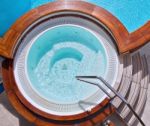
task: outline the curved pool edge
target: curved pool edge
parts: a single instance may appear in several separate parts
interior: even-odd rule
[[[105,41],[104,43],[106,44],[109,39],[110,41],[111,40],[110,42],[109,40],[109,42],[113,44],[113,40],[110,38],[108,34],[106,33],[105,33],[106,35],[107,34],[107,38],[108,36],[107,40],[108,39],[107,41],[103,38]],[[111,75],[109,71],[109,79],[112,75],[112,73]],[[111,54],[112,56],[113,52],[112,55],[110,50],[109,54],[110,52],[109,56]],[[97,28],[97,34],[98,36],[98,31],[99,31]],[[113,48],[112,46],[113,50],[115,49],[114,45]],[[89,27],[89,25],[87,23],[86,25]],[[113,68],[115,67],[110,67],[110,69]],[[79,19],[77,17],[74,19]],[[80,17],[80,21],[81,20],[80,22],[82,21]],[[102,32],[101,26],[99,29],[101,29]],[[106,32],[104,29],[103,32],[104,32]],[[103,35],[105,34],[103,33],[102,35]],[[109,50],[108,47],[107,50]],[[60,115],[60,114],[61,113],[57,114]],[[59,19],[58,16],[57,18]],[[96,23],[95,25],[97,26]],[[22,51],[22,46],[21,49]],[[22,73],[21,75],[23,75]],[[26,99],[28,99],[27,97]],[[64,19],[63,18],[63,20],[64,20]],[[84,20],[85,20],[85,19],[84,18]],[[91,20],[90,19],[90,21],[91,21]],[[93,23],[93,22],[92,21],[92,23]],[[85,24],[84,23],[84,25],[85,25]],[[90,26],[91,28],[91,25]],[[41,28],[40,27],[40,29],[41,29]],[[36,31],[37,31],[37,30],[36,29]],[[23,40],[23,39],[22,38],[22,40]],[[27,40],[28,40],[28,39],[27,38]],[[23,43],[24,43],[24,42],[23,41]],[[110,45],[111,45],[111,44],[110,43]],[[24,47],[24,46],[23,45],[23,47]],[[22,57],[22,56],[21,55],[21,57]],[[21,62],[21,64],[22,64],[22,63]],[[23,64],[23,66],[24,66],[24,65]],[[20,67],[19,66],[19,68],[20,68]],[[104,98],[103,97],[103,99],[104,99]]]
[[[15,49],[18,44],[18,42],[17,44],[18,39],[27,27],[35,21],[41,17],[48,14],[63,11],[74,11],[84,13],[92,16],[96,18],[108,28],[115,39],[117,43],[119,50],[120,53],[131,51],[144,45],[150,40],[150,35],[149,33],[150,31],[147,25],[148,24],[150,25],[150,23],[148,23],[140,28],[139,30],[135,30],[138,32],[129,33],[122,23],[114,16],[106,10],[102,8],[86,2],[84,1],[56,1],[58,2],[53,2],[39,7],[30,11],[19,19],[16,22],[9,30],[5,35],[4,37],[3,44],[0,44],[0,54],[5,57],[9,58],[13,58],[14,56]],[[143,32],[144,36],[141,36],[141,32]],[[148,37],[144,37],[145,34]],[[4,45],[7,48],[3,48]],[[19,24],[20,26],[17,25]]]

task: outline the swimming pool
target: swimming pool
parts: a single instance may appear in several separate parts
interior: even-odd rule
[[[150,8],[150,4],[149,0],[138,0],[138,2],[135,0],[93,0],[86,0],[86,1],[99,6],[103,7],[115,16],[125,25],[129,32],[132,32],[139,28],[147,22],[150,18],[150,12],[148,8]],[[11,26],[17,19],[28,11],[34,8],[47,3],[57,1],[55,0],[28,0],[21,2],[18,0],[10,0],[12,1],[6,0],[1,0],[0,9],[0,17],[1,15],[0,22],[1,22],[0,25],[1,29],[0,32],[0,36],[3,36]],[[14,4],[15,2],[15,6],[11,6]],[[20,11],[17,11],[18,10]]]
[[[149,0],[117,0],[86,0],[89,2],[95,4],[104,8],[107,10],[119,19],[125,26],[128,30],[130,32],[132,32],[136,30],[142,26],[148,21],[149,21],[150,17],[150,12],[148,8],[150,8],[150,4]]]
[[[31,7],[29,6],[31,5],[30,0],[26,0],[22,1],[18,0],[1,0],[0,3],[0,18],[1,16],[0,21],[0,37],[1,37],[6,33],[13,23],[25,13],[30,10]]]
[[[93,22],[84,18],[71,16],[70,13],[73,15],[74,12],[62,12],[52,15],[52,14],[42,18],[38,21],[34,23],[35,27],[31,30],[27,29],[27,34],[24,38],[20,38],[22,43],[17,50],[15,57],[14,64],[14,74],[17,86],[21,92],[22,95],[34,106],[40,110],[50,114],[59,115],[70,115],[79,114],[84,112],[93,108],[100,103],[106,98],[106,94],[102,90],[95,86],[84,83],[76,80],[76,76],[83,75],[90,75],[101,76],[107,80],[112,86],[116,83],[116,79],[118,75],[118,69],[119,61],[116,48],[112,39],[106,32],[105,30]],[[82,109],[79,105],[80,101],[89,102],[93,103],[93,105],[89,104],[84,104],[85,110]],[[87,16],[78,12],[78,15]],[[64,13],[66,16],[59,16]],[[57,19],[55,15],[58,15]],[[50,18],[54,16],[55,18]],[[47,19],[45,22],[45,17]]]

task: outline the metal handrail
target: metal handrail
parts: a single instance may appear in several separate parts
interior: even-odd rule
[[[109,98],[112,98],[106,90],[99,84],[92,82],[88,82],[90,81],[83,80],[83,78],[86,79],[97,79],[101,81],[101,82],[105,84],[105,87],[106,85],[108,89],[109,88],[115,95],[116,96],[122,100],[127,106],[138,120],[141,124],[142,126],[146,126],[145,125],[144,123],[138,115],[134,110],[132,107],[124,97],[119,93],[105,80],[101,77],[93,76],[76,76],[77,80],[82,81],[87,83],[92,84],[99,87]]]

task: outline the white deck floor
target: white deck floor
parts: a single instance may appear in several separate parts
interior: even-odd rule
[[[143,113],[142,118],[146,125],[146,126],[150,126],[150,85],[148,89],[147,100],[146,105]],[[144,54],[146,54],[148,58],[147,57],[149,68],[149,74],[150,72],[150,41],[148,44],[141,49],[141,53]]]

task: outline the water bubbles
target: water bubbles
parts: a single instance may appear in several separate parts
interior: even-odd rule
[[[93,51],[84,45],[80,43],[74,42],[60,42],[56,44],[55,44],[52,49],[43,56],[40,60],[34,72],[36,74],[37,78],[40,83],[39,85],[41,92],[45,97],[51,101],[58,101],[63,103],[67,102],[68,103],[77,102],[89,96],[97,90],[97,87],[93,87],[93,86],[76,80],[75,76],[80,75],[99,75],[104,74],[105,66],[103,59],[104,60],[101,50],[97,53]],[[77,53],[81,53],[83,55],[76,55]],[[60,51],[62,53],[58,54],[56,54]],[[68,49],[67,53],[66,54],[66,49]]]

